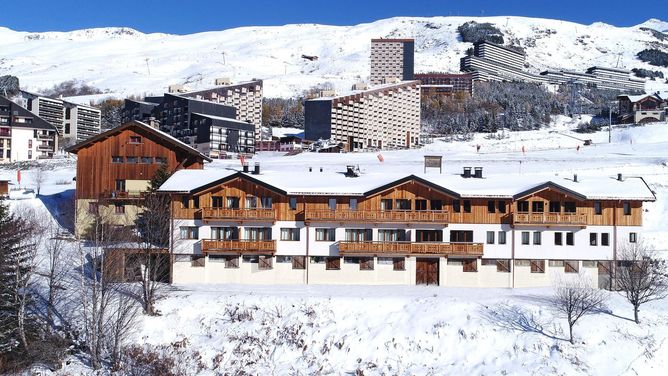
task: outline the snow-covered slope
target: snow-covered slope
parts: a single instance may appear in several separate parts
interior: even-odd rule
[[[9,74],[19,76],[24,87],[35,91],[71,79],[79,79],[105,90],[123,95],[163,92],[169,84],[186,83],[193,89],[211,86],[215,77],[230,77],[235,81],[264,78],[266,96],[291,96],[319,83],[330,81],[340,90],[347,89],[355,81],[368,79],[370,38],[411,37],[416,39],[416,71],[458,71],[460,58],[472,44],[461,42],[456,30],[459,25],[472,20],[492,23],[502,30],[507,44],[518,45],[526,49],[531,72],[537,72],[546,68],[582,70],[592,65],[659,70],[635,58],[636,53],[646,48],[658,48],[668,51],[668,40],[661,41],[644,29],[668,30],[668,22],[652,19],[634,27],[622,28],[600,23],[585,25],[557,20],[516,17],[444,17],[418,18],[398,17],[352,26],[331,26],[311,24],[298,24],[275,27],[247,27],[185,35],[145,34],[129,28],[108,28],[42,33],[19,32],[0,27],[0,75]],[[301,58],[302,54],[319,56],[317,61],[309,61]],[[668,68],[663,68],[664,75],[668,76]]]

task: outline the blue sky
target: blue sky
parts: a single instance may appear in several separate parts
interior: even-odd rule
[[[528,1],[506,0],[474,0],[462,1],[440,0],[313,0],[298,1],[258,0],[235,1],[225,0],[208,1],[202,0],[64,0],[1,0],[0,5],[0,26],[23,31],[64,31],[91,27],[126,26],[145,32],[162,32],[180,34],[225,29],[242,26],[269,25],[281,25],[291,23],[316,23],[336,25],[351,25],[396,16],[452,16],[509,15],[561,19],[587,24],[597,21],[601,21],[618,26],[631,26],[661,15],[656,6],[635,6],[627,1],[617,0],[598,1],[574,0],[538,0]]]

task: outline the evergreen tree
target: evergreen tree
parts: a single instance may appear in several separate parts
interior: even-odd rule
[[[149,188],[142,206],[142,211],[138,216],[136,223],[137,229],[142,241],[154,246],[161,247],[168,247],[169,241],[170,200],[168,196],[156,192],[159,188],[171,175],[167,168],[164,164],[155,172],[149,183]]]

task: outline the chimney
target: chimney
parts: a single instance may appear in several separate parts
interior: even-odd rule
[[[617,180],[619,181],[623,181],[623,177],[622,173],[618,173],[617,176]]]
[[[244,162],[243,165],[243,171],[244,173],[248,173],[249,171],[249,166],[248,162]]]
[[[261,163],[257,162],[254,164],[254,168],[253,173],[255,175],[259,175],[260,173],[260,164]]]
[[[573,179],[574,182],[578,182],[578,178],[577,174],[574,174]]]
[[[359,169],[360,168],[353,165],[348,165],[346,168],[346,172],[344,175],[347,177],[358,177],[360,174]]]
[[[483,172],[483,168],[481,167],[475,167],[474,170],[474,177],[477,178],[481,178],[483,177],[482,172]]]
[[[471,172],[472,168],[470,167],[464,167],[463,170],[463,175],[461,175],[465,178],[470,178],[471,176]]]

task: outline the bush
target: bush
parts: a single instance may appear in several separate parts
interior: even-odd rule
[[[124,350],[124,362],[119,370],[121,375],[136,376],[175,376],[181,374],[175,368],[176,363],[174,359],[168,355],[162,354],[158,351],[145,349],[138,346],[132,346]]]
[[[461,37],[463,42],[468,42],[473,43],[481,41],[486,41],[498,44],[503,44],[504,42],[503,33],[491,23],[478,23],[474,21],[470,21],[459,26],[457,29]]]
[[[577,127],[575,131],[575,132],[580,133],[593,133],[601,130],[601,124],[600,124],[596,122],[592,121],[590,122],[580,122]]]
[[[668,53],[655,49],[645,49],[637,54],[637,56],[640,60],[648,63],[651,65],[657,66],[668,67]]]
[[[631,70],[637,77],[644,78],[652,78],[650,79],[659,78],[664,78],[664,76],[663,72],[650,70],[639,68],[635,68]]]

